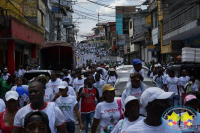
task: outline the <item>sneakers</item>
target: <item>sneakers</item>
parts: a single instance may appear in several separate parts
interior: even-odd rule
[[[75,124],[78,125],[79,125],[79,121],[77,120]]]
[[[91,128],[91,126],[89,122],[88,124],[88,128]]]

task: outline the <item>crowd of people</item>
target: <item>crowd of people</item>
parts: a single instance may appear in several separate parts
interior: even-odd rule
[[[133,68],[130,70],[129,79],[120,99],[116,99],[114,86],[118,76],[116,70],[117,65],[113,62],[106,64],[91,64],[84,68],[69,70],[65,69],[61,72],[57,73],[52,71],[50,76],[40,74],[28,83],[20,76],[15,73],[14,81],[8,73],[7,68],[4,68],[1,80],[0,118],[0,129],[2,133],[19,133],[23,132],[28,133],[36,132],[41,133],[68,133],[80,132],[75,127],[75,124],[79,125],[80,131],[83,133],[89,133],[87,132],[96,133],[99,125],[100,129],[100,133],[174,133],[178,131],[181,132],[181,128],[177,125],[173,125],[176,131],[167,129],[163,123],[167,123],[166,119],[162,119],[162,116],[165,111],[172,106],[181,105],[185,105],[198,112],[199,104],[197,97],[197,91],[199,90],[199,86],[195,83],[195,77],[190,75],[190,78],[187,70],[182,70],[182,76],[178,78],[174,70],[166,71],[166,68],[159,64],[157,64],[153,61],[149,67],[149,72],[145,73],[142,66],[144,65],[142,61],[138,59],[134,59],[132,62]],[[151,87],[147,88],[143,81],[148,76],[157,83],[158,87]],[[187,133],[200,133],[200,128],[196,125],[189,125],[197,128],[189,130]],[[17,71],[23,72],[21,68]],[[6,74],[9,77],[6,79]]]

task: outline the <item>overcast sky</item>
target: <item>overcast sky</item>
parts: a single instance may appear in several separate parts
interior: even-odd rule
[[[100,15],[100,22],[115,22],[115,9],[113,9],[102,6],[95,4],[92,3],[86,0],[77,0],[77,1],[73,7],[74,11],[73,18],[74,23],[80,31],[78,33],[78,41],[80,41],[86,39],[79,36],[84,35],[91,35],[94,33],[90,30],[95,27],[98,22],[98,11]],[[116,6],[126,6],[139,5],[146,0],[89,0],[92,1],[97,2],[97,3],[105,5],[109,5],[109,6],[114,8]],[[76,0],[71,0],[74,1]]]

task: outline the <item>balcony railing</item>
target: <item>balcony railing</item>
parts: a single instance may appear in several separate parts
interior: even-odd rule
[[[10,16],[18,20],[32,28],[41,33],[44,34],[44,30],[42,29],[38,26],[34,24],[30,21],[25,18],[26,17],[21,16],[13,11],[9,9],[3,9],[5,10],[0,10],[1,13],[0,16]]]
[[[164,35],[181,27],[192,21],[199,19],[200,14],[199,13],[200,11],[199,4],[195,5],[192,5],[194,6],[190,7],[185,10],[180,12],[175,15],[170,17],[171,18],[165,19],[164,18],[164,22],[163,29]]]

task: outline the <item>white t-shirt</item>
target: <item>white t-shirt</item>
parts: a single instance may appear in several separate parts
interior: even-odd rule
[[[24,102],[28,102],[29,98],[25,93],[23,95],[19,96],[19,104],[20,108],[24,107]],[[22,86],[26,91],[28,89],[28,85],[22,85]],[[12,91],[16,91],[17,87],[18,86],[14,86],[11,88]]]
[[[20,71],[15,71],[14,74],[16,77],[15,79],[17,79],[17,78],[22,76],[22,72],[19,70]]]
[[[39,110],[47,114],[49,119],[49,125],[51,129],[51,133],[56,133],[56,127],[58,127],[65,123],[63,114],[62,113],[60,109],[56,106],[55,107],[55,103],[50,103],[50,102],[45,104],[47,105],[41,110]],[[27,114],[32,111],[36,109],[33,109],[31,105],[31,104],[29,104],[19,110],[18,111],[15,116],[14,121],[14,126],[17,127],[23,127],[24,125],[24,119],[26,115]],[[54,128],[52,128],[53,126],[54,123]],[[56,115],[53,117],[51,116]]]
[[[79,91],[79,87],[83,85],[84,85],[84,79],[78,80],[80,79],[75,79],[73,83],[73,89],[74,87],[77,93]]]
[[[6,75],[2,74],[2,76],[4,80],[4,81],[8,81],[7,80],[10,75],[8,72]]]
[[[177,84],[178,86],[179,80],[177,77],[172,77],[174,78],[169,77],[168,79],[167,77],[166,83],[168,88],[168,92],[174,92],[176,96],[177,94],[178,96]]]
[[[166,81],[168,77],[169,79],[169,75],[168,74],[164,74],[164,76],[163,83],[166,84]]]
[[[76,96],[76,94],[73,87],[69,86],[68,85],[68,90],[67,94],[73,96],[77,97]]]
[[[53,90],[49,88],[46,88],[45,90],[44,101],[47,102],[51,102],[52,101],[54,97]]]
[[[59,92],[58,86],[60,81],[62,80],[58,79],[55,79],[57,80],[53,82],[50,80],[46,85],[47,88],[51,88],[53,90],[54,96]]]
[[[138,73],[133,67],[130,71],[130,72],[129,76],[131,73]],[[142,68],[139,72],[144,78],[144,72]]]
[[[4,111],[5,111],[6,106],[5,103],[1,98],[0,101],[0,113]]]
[[[98,89],[99,93],[99,97],[102,97],[102,90],[103,86],[107,83],[105,81],[100,79],[101,80],[93,84],[94,87]]]
[[[59,107],[62,112],[63,113],[65,122],[69,122],[71,121],[75,122],[74,113],[73,115],[74,111],[74,108],[77,103],[78,103],[76,99],[76,97],[72,96],[69,95],[68,97],[64,97],[60,96],[55,102],[57,107]]]
[[[142,93],[142,89],[141,91],[140,87],[136,89],[134,88],[132,88],[131,95],[134,96],[140,100]],[[125,110],[124,100],[126,99],[126,90],[124,90],[122,94],[121,101],[122,106]],[[145,107],[144,109],[141,105],[140,108],[140,114],[146,115],[146,112]]]
[[[103,128],[106,126],[111,125],[113,125],[113,128],[110,130],[114,129],[115,126],[118,122],[120,118],[120,110],[119,112],[118,107],[117,100],[115,100],[111,103],[108,103],[104,101],[99,103],[98,103],[96,108],[94,117],[97,119],[100,119],[100,132],[103,132]]]
[[[196,84],[192,84],[191,86],[192,92],[197,92],[198,90],[197,85]],[[186,84],[187,87],[188,84],[190,83]],[[187,91],[187,90],[186,89],[186,91]]]
[[[184,93],[184,91],[181,86],[187,87],[186,86],[186,84],[189,83],[190,79],[190,77],[188,76],[184,76],[186,77],[180,77],[179,80],[179,85],[181,89],[181,92]]]
[[[169,130],[162,124],[159,126],[150,126],[145,123],[144,120],[142,120],[133,125],[128,127],[126,131],[124,132],[127,133],[177,133],[177,131],[176,132],[174,131]],[[178,126],[177,129],[178,130],[180,131],[180,129],[178,129]],[[182,132],[178,132],[180,133]]]
[[[114,84],[116,81],[116,77],[114,76],[110,76],[108,75],[106,79],[106,84],[112,84],[110,85],[114,86]]]
[[[124,120],[120,120],[115,127],[111,133],[127,133],[125,131],[129,126],[133,125],[138,122],[146,118],[142,116],[138,116],[140,117],[135,121],[131,122],[127,119],[129,118],[125,118]],[[123,121],[123,125],[122,123]]]
[[[163,89],[163,79],[164,79],[164,76],[160,76],[159,78],[158,76],[155,76],[153,78],[154,81],[158,84],[159,88]],[[155,80],[155,79],[157,79]],[[157,78],[156,78],[157,77]]]

